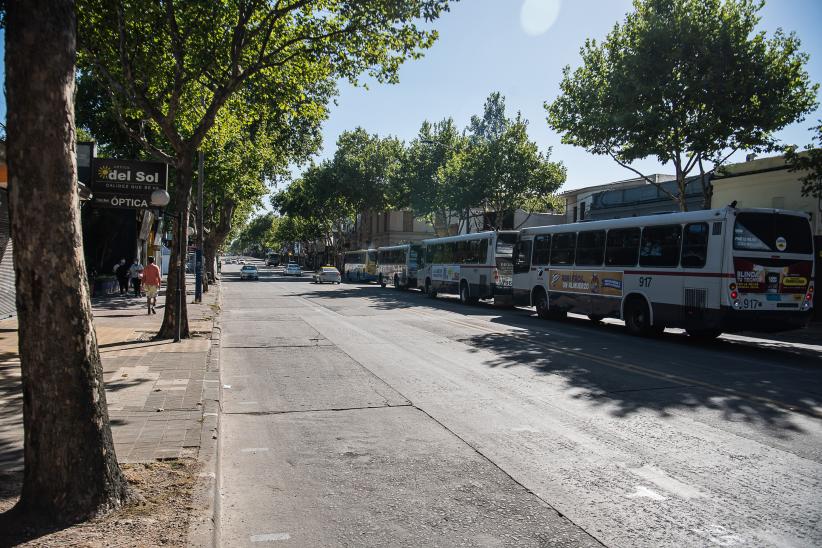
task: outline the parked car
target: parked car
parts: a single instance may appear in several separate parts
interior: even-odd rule
[[[240,272],[241,276],[241,280],[251,279],[255,280],[259,279],[257,267],[253,265],[246,265],[241,268]]]
[[[341,284],[341,275],[337,268],[330,266],[322,266],[313,273],[312,278],[312,283],[323,283],[327,282]]]
[[[302,272],[301,267],[296,263],[288,263],[284,271],[284,275],[290,275],[301,276]]]

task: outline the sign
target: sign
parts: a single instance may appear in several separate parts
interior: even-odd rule
[[[151,208],[151,193],[158,189],[166,189],[168,167],[165,163],[99,158],[93,158],[93,177],[92,182],[93,204],[97,207],[105,207],[125,209]]]
[[[550,291],[558,292],[577,293],[593,295],[614,296],[622,296],[623,290],[623,273],[618,271],[588,271],[558,270],[550,269],[549,273],[548,286]]]

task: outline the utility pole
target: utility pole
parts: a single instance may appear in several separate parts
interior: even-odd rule
[[[197,228],[197,241],[195,255],[195,295],[194,302],[198,303],[202,301],[203,285],[203,257],[204,239],[203,192],[204,168],[204,154],[201,149],[199,153],[197,205],[197,216],[196,220]]]

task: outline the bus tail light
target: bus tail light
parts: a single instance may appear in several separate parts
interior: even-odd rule
[[[802,307],[804,311],[811,308],[813,304],[814,285],[811,283],[808,288],[805,296],[804,301]]]
[[[499,284],[500,282],[500,277],[498,269],[494,268],[493,271],[493,276],[495,284]]]
[[[733,282],[729,284],[729,295],[732,302],[734,308],[739,308],[740,304],[738,300],[739,295],[737,291],[737,284]]]

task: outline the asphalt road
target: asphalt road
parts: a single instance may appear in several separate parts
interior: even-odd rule
[[[262,268],[260,282],[240,282],[235,265],[223,266],[220,541],[227,546],[286,542],[290,545],[405,546],[437,545],[496,546],[594,545],[621,546],[820,546],[822,535],[822,345],[783,343],[740,336],[700,345],[675,331],[653,340],[629,337],[618,321],[599,326],[575,317],[563,322],[538,320],[528,309],[500,310],[484,304],[467,308],[448,298],[430,299],[414,291],[397,291],[372,285],[317,285]]]

